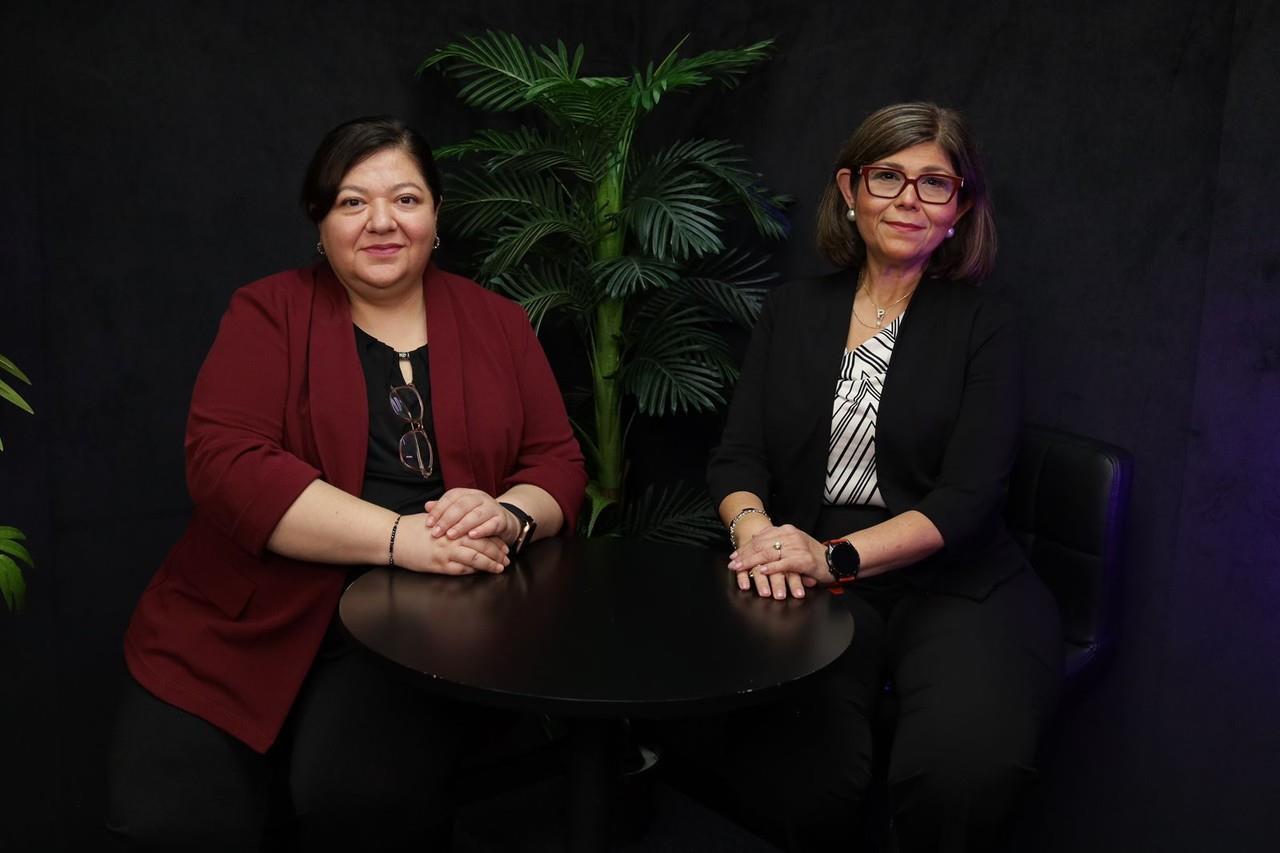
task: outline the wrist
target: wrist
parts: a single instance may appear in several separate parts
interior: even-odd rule
[[[504,523],[499,535],[503,542],[510,546],[514,544],[519,534],[522,527],[520,519],[504,504],[500,504],[502,510]]]
[[[758,532],[772,525],[772,521],[769,515],[761,508],[748,506],[736,513],[728,524],[728,532],[731,544],[735,550],[747,542]]]
[[[509,541],[504,537],[513,555],[519,553],[527,544],[533,540],[537,526],[536,520],[532,516],[517,505],[503,501],[498,503],[514,523],[514,531]]]

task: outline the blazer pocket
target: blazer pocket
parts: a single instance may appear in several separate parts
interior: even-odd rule
[[[225,554],[207,553],[192,553],[191,547],[186,547],[172,562],[178,576],[182,578],[190,588],[225,614],[230,619],[238,619],[256,590],[256,585],[233,566]]]

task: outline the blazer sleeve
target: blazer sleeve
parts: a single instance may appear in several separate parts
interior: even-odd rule
[[[982,543],[999,527],[1006,499],[1008,480],[1015,459],[1021,422],[1021,396],[1019,346],[1011,307],[1003,301],[985,300],[979,305],[971,329],[969,353],[964,373],[964,387],[956,420],[946,443],[937,483],[912,507],[930,519],[942,534],[948,556],[963,555]]]
[[[767,503],[770,493],[770,476],[765,442],[763,400],[769,356],[771,350],[779,290],[774,290],[767,299],[751,335],[744,361],[728,412],[721,442],[712,452],[708,466],[708,483],[714,507],[718,508],[726,496],[737,491],[751,492]]]
[[[186,471],[189,491],[198,511],[245,550],[260,556],[281,517],[320,471],[283,448],[284,416],[289,379],[288,342],[284,309],[271,303],[272,288],[251,285],[236,291],[196,381],[186,431]]]
[[[517,386],[524,415],[520,443],[514,466],[502,483],[504,490],[518,483],[535,485],[545,490],[556,500],[564,515],[566,532],[573,531],[584,494],[587,480],[583,456],[568,419],[560,390],[545,354],[523,310],[516,307],[509,324],[517,375]]]

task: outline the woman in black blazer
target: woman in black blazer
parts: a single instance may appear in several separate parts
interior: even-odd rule
[[[1019,350],[1008,307],[976,288],[995,260],[995,226],[976,146],[957,112],[919,103],[886,107],[865,120],[841,151],[819,213],[819,249],[843,271],[827,277],[790,283],[770,294],[752,338],[723,436],[708,468],[712,493],[735,547],[729,563],[742,589],[773,598],[802,597],[820,585],[839,583],[858,626],[851,650],[804,694],[774,716],[753,714],[746,736],[771,745],[770,780],[754,791],[752,807],[782,817],[793,849],[851,849],[872,765],[871,720],[888,681],[900,705],[887,767],[894,828],[900,850],[987,849],[997,842],[1018,795],[1032,777],[1037,739],[1057,703],[1063,648],[1057,608],[1003,525],[1002,512],[1020,424]]]

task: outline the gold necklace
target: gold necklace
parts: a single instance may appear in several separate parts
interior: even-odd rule
[[[868,287],[863,283],[859,288],[867,293],[868,298],[876,312],[876,317],[874,326],[868,324],[857,317],[855,307],[854,316],[863,325],[869,328],[874,328],[878,329],[883,328],[884,318],[888,310],[893,307],[904,301],[912,296],[916,288],[914,287],[901,297],[885,306],[880,306],[873,298]]]

